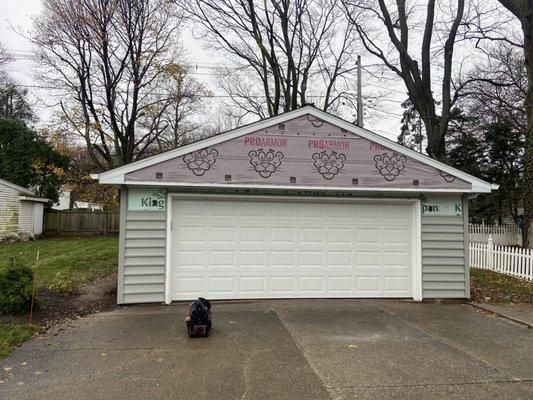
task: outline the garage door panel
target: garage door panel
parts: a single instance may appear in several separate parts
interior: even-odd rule
[[[386,227],[383,231],[384,243],[388,245],[405,245],[409,241],[410,235],[409,230],[400,228],[392,229]]]
[[[356,265],[359,267],[379,267],[381,263],[380,260],[380,251],[357,251],[356,256]]]
[[[324,276],[304,276],[299,279],[300,286],[299,288],[301,292],[324,292]]]
[[[263,268],[267,265],[266,261],[267,259],[267,255],[265,251],[257,250],[242,250],[240,253],[240,267],[252,267]]]
[[[343,228],[327,228],[327,238],[328,244],[349,244],[353,242],[352,233],[353,229],[349,227]]]
[[[328,292],[343,293],[347,294],[353,292],[353,276],[349,275],[344,276],[332,276],[328,277]]]
[[[353,252],[344,250],[327,250],[327,267],[350,267],[354,265],[353,258]]]
[[[251,243],[264,243],[267,238],[267,231],[266,227],[262,226],[244,226],[240,228],[241,238],[241,242],[246,243],[250,242]]]
[[[323,252],[318,250],[301,250],[299,253],[299,261],[297,264],[302,267],[308,267],[317,266],[321,267],[324,265],[323,260]]]
[[[367,228],[361,227],[363,228],[356,228],[356,243],[364,245],[367,244],[379,245],[380,241],[380,230],[378,229],[369,227]]]
[[[301,227],[299,230],[299,240],[302,245],[306,243],[311,244],[322,243],[324,239],[323,229],[319,227]]]
[[[278,242],[289,244],[295,242],[296,238],[296,229],[292,227],[272,226],[270,229],[270,241],[273,243],[280,243]]]
[[[370,292],[379,293],[381,292],[381,280],[379,276],[356,276],[356,286],[358,292],[366,293]]]
[[[266,277],[262,276],[244,276],[240,278],[240,293],[249,293],[262,294],[266,293]]]
[[[295,258],[294,251],[290,250],[282,251],[278,250],[270,251],[270,266],[275,267],[294,267]]]
[[[287,297],[412,297],[412,291],[412,214],[410,206],[390,204],[310,202],[285,202],[253,200],[186,200],[176,199],[173,203],[173,226],[178,227],[172,231],[172,299],[191,299],[201,295],[213,299]]]
[[[270,286],[270,292],[279,294],[281,293],[290,294],[294,294],[295,290],[295,285],[296,279],[292,276],[270,276],[269,280]]]

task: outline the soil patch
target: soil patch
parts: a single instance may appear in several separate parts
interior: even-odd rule
[[[37,325],[43,330],[47,330],[50,326],[69,319],[76,319],[88,315],[117,308],[116,299],[116,274],[102,278],[98,279],[82,287],[74,294],[68,295],[64,295],[45,289],[40,289],[37,298],[37,304],[33,316],[33,324]],[[0,316],[0,322],[7,323],[15,322],[18,323],[26,323],[28,320],[28,314],[23,315],[8,315]]]

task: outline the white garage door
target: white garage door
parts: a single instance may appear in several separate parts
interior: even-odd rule
[[[173,199],[171,267],[171,297],[175,300],[186,300],[202,296],[213,299],[324,297],[413,297],[413,208],[410,204],[372,202],[366,203],[293,200],[277,201],[270,200],[177,198]]]

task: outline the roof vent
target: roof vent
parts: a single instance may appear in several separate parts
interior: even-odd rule
[[[419,180],[415,179],[414,181],[413,179],[413,186],[419,186]]]
[[[161,172],[156,172],[156,179],[163,179],[163,173]]]

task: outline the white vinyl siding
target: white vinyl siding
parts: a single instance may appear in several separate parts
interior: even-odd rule
[[[469,298],[469,289],[468,268],[466,268],[465,235],[465,220],[462,216],[432,217],[422,217],[422,280],[423,298]]]
[[[123,204],[121,208],[121,239],[122,253],[119,258],[119,273],[123,273],[118,280],[119,287],[117,291],[118,303],[164,302],[165,289],[165,249],[166,227],[166,212],[136,211],[127,211],[127,205]],[[122,195],[122,201],[126,203],[127,195]]]
[[[33,231],[33,211],[34,203],[30,201],[20,201],[19,206],[19,213],[18,217],[19,225],[19,232],[32,233]]]
[[[18,217],[19,213],[19,192],[0,183],[0,238],[4,236],[7,233],[19,231],[18,223],[19,221]]]

